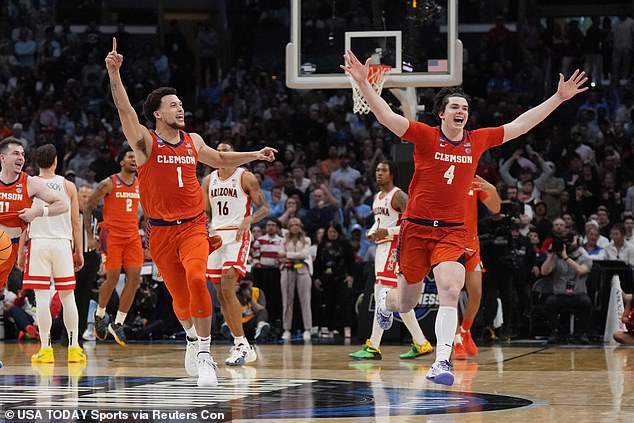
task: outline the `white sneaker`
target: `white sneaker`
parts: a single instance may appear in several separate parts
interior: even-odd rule
[[[306,341],[311,341],[311,332],[308,330],[307,330],[303,332],[303,340]]]
[[[188,375],[193,377],[198,375],[197,352],[198,354],[198,340],[192,341],[187,340],[187,343],[184,366],[185,364],[185,369]]]
[[[239,345],[232,347],[230,351],[230,356],[225,360],[225,364],[231,366],[241,366],[247,363],[253,362],[257,359],[257,355],[254,349],[251,345],[247,344],[239,344]]]
[[[213,387],[218,385],[218,382],[216,374],[216,369],[217,365],[212,359],[210,354],[203,353],[196,359],[197,365],[197,370],[198,376],[197,385],[203,387]]]
[[[285,330],[281,338],[282,340],[287,341],[291,339],[291,332],[287,330]]]
[[[89,326],[84,332],[82,335],[82,339],[85,341],[95,341],[96,339],[93,328]]]

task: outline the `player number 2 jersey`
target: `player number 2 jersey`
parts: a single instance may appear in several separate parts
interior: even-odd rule
[[[415,121],[410,121],[409,128],[403,136],[404,140],[411,142],[415,145],[414,154],[414,174],[409,187],[409,199],[403,218],[435,220],[453,223],[463,223],[466,209],[466,197],[471,185],[479,159],[485,150],[503,143],[504,127],[484,128],[465,132],[461,141],[453,141],[444,135],[440,127],[434,127]]]
[[[397,226],[400,224],[401,213],[394,209],[392,202],[395,194],[401,190],[397,187],[394,187],[390,192],[386,193],[380,191],[375,195],[372,206],[375,222],[372,228],[387,228]],[[378,244],[391,241],[391,237],[380,241],[379,240]]]
[[[27,181],[28,177],[26,173],[21,172],[18,177],[14,182],[7,184],[0,181],[0,229],[6,232],[15,244],[19,239],[20,235],[26,224],[18,216],[18,212],[23,209],[31,207],[32,201],[27,192]]]
[[[104,219],[103,228],[109,230],[109,236],[124,237],[126,238],[135,236],[138,232],[138,209],[140,196],[139,191],[139,182],[136,176],[130,185],[126,184],[117,174],[110,176],[113,187],[110,193],[104,197],[104,204],[103,215]]]
[[[211,173],[209,183],[209,188],[208,192],[211,210],[211,221],[210,226],[212,229],[225,228],[237,228],[245,218],[251,214],[251,202],[250,198],[245,191],[242,185],[242,178],[245,168],[237,168],[230,177],[223,179],[219,176],[217,170]]]

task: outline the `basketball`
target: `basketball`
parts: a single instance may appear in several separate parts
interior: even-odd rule
[[[0,230],[0,262],[4,262],[10,257],[12,250],[12,242],[10,238],[6,232]]]

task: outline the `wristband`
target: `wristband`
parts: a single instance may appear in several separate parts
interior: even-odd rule
[[[49,208],[46,204],[45,206],[42,206],[43,214],[42,216],[45,217],[49,216]]]

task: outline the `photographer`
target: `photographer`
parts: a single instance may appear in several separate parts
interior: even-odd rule
[[[587,294],[586,280],[592,266],[592,261],[584,249],[579,247],[575,238],[571,233],[564,237],[554,236],[545,261],[540,268],[543,275],[550,276],[553,288],[553,294],[546,301],[546,305],[549,311],[551,330],[551,341],[557,341],[559,336],[558,314],[563,311],[573,312],[578,318],[579,324],[577,333],[579,340],[585,343],[589,342],[586,334],[586,330],[593,307],[591,299]]]
[[[253,286],[252,280],[243,279],[236,287],[236,295],[241,306],[242,316],[242,323],[245,335],[250,340],[254,340],[258,342],[265,340],[270,332],[270,326],[268,322],[268,312],[266,308],[266,298],[263,290]]]

